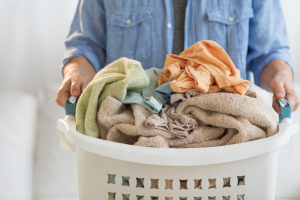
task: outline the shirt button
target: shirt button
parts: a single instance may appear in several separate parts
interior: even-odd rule
[[[129,19],[127,19],[126,22],[127,24],[131,24],[132,21]]]
[[[235,19],[233,17],[229,17],[228,21],[229,20],[231,22]]]
[[[167,26],[168,28],[172,28],[172,27],[171,23],[168,23]]]

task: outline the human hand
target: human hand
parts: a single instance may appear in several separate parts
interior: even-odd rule
[[[290,104],[292,108],[292,111],[296,111],[297,110],[300,103],[299,96],[298,96],[294,87],[292,84],[291,80],[288,77],[288,73],[287,75],[286,71],[280,71],[276,73],[276,74],[272,79],[270,83],[271,90],[273,91],[273,103],[272,105],[275,111],[280,114],[281,113],[279,104],[277,100],[277,98],[279,99],[286,98],[287,100]]]
[[[93,67],[85,57],[81,56],[77,57],[75,57],[68,62],[65,67],[63,72],[64,76],[64,79],[59,90],[58,89],[57,95],[55,100],[58,105],[64,108],[65,103],[70,96],[78,97],[84,89],[89,83],[93,78],[96,73]]]
[[[300,101],[295,89],[293,85],[292,86],[293,77],[293,73],[291,67],[285,62],[281,60],[273,60],[263,69],[259,77],[261,85],[263,88],[273,93],[273,105],[272,105],[275,111],[279,114],[281,114],[280,106],[279,105],[277,101],[277,98],[281,99],[282,98],[286,98],[287,100],[290,104],[292,108],[292,111],[296,111],[298,108]]]

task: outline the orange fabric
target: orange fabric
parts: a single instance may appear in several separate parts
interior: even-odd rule
[[[181,53],[179,56],[170,54],[167,57],[164,66],[163,71],[158,80],[159,85],[171,81],[170,86],[174,92],[185,92],[189,90],[200,91],[203,93],[214,93],[223,90],[244,95],[247,90],[249,85],[249,81],[241,79],[239,69],[236,69],[233,63],[223,48],[214,41],[205,40],[196,43]]]

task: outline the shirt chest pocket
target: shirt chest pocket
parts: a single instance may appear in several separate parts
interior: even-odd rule
[[[114,49],[118,57],[126,57],[140,61],[148,60],[151,56],[152,50],[152,10],[146,9],[134,9],[130,10],[126,9],[119,9],[107,13],[107,44],[108,48]]]
[[[249,27],[249,20],[253,15],[253,8],[249,7],[231,6],[229,7],[223,7],[208,9],[207,14],[209,23],[208,28],[208,39],[213,40],[220,44],[226,51],[236,66],[243,66],[245,65],[244,61],[246,57],[248,47]],[[245,76],[241,73],[242,77]]]

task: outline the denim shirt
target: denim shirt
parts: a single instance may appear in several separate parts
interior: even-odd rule
[[[80,0],[71,27],[70,32],[66,40],[66,51],[63,62],[63,66],[72,58],[78,56],[85,56],[97,71],[98,71],[110,63],[122,57],[126,57],[140,61],[144,69],[148,69],[152,67],[163,68],[167,53],[171,55],[172,51],[174,28],[173,30],[174,19],[172,0]],[[259,85],[259,76],[261,71],[271,60],[278,59],[285,61],[289,66],[294,67],[289,51],[289,46],[282,9],[279,0],[188,0],[186,11],[184,33],[185,33],[184,44],[185,49],[197,42],[203,40],[213,40],[223,47],[239,70],[243,79],[250,79],[250,72],[254,73],[255,83]]]

